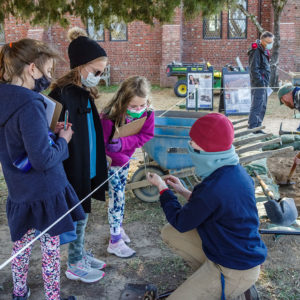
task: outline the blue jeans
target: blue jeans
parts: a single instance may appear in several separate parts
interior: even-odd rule
[[[261,126],[263,121],[266,110],[267,104],[267,88],[261,88],[257,89],[253,88],[251,92],[252,96],[250,112],[248,122],[248,127],[249,129],[254,128]]]
[[[83,256],[84,243],[85,235],[85,230],[87,223],[88,219],[88,215],[86,212],[86,218],[77,222],[76,235],[77,233],[77,239],[70,243],[69,242],[68,259],[69,264],[74,264],[81,260]]]

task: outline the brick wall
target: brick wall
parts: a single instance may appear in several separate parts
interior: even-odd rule
[[[259,34],[256,28],[250,20],[247,21],[247,38],[243,39],[228,39],[228,13],[224,10],[222,13],[222,39],[203,39],[203,19],[199,17],[192,21],[184,20],[183,24],[183,61],[190,62],[200,62],[203,60],[208,61],[213,65],[215,69],[221,70],[224,65],[229,63],[237,66],[236,59],[238,55],[244,67],[247,66],[248,62],[247,50],[252,42],[253,42],[258,38]],[[248,11],[257,16],[259,15],[259,2],[256,0],[248,0]],[[270,10],[264,11],[265,16],[263,25],[266,30],[270,30]],[[266,7],[270,7],[270,0],[264,0],[262,10]]]
[[[175,77],[167,78],[165,73],[166,65],[174,60],[186,62],[199,62],[203,60],[209,61],[215,68],[220,70],[227,62],[236,65],[235,57],[239,56],[243,65],[248,65],[247,49],[253,41],[258,38],[259,34],[255,26],[248,19],[247,28],[247,39],[228,39],[228,15],[226,11],[222,11],[222,38],[217,40],[203,39],[203,21],[201,16],[192,20],[186,19],[183,15],[181,10],[177,9],[172,23],[162,25],[157,22],[152,27],[141,22],[134,22],[128,25],[128,41],[110,41],[109,31],[105,29],[105,41],[99,43],[107,52],[111,69],[111,83],[118,83],[128,76],[137,74],[146,76],[151,82],[165,86],[174,86]],[[289,0],[282,15],[281,24],[281,37],[280,68],[289,71],[300,71],[300,9],[299,0]],[[7,42],[12,42],[25,37],[29,37],[41,39],[50,43],[62,54],[63,61],[57,64],[57,76],[64,74],[69,68],[67,53],[68,41],[66,35],[68,30],[56,25],[47,28],[37,27],[31,28],[28,23],[18,23],[13,17],[5,21],[5,34]],[[271,0],[248,0],[248,10],[257,16],[264,29],[272,31],[272,15]],[[84,27],[79,18],[70,16],[70,27],[77,26]],[[282,77],[284,72],[278,73]]]
[[[280,51],[279,66],[283,71],[279,70],[279,74],[281,79],[285,80],[289,80],[292,78],[285,72],[294,71],[300,72],[300,0],[291,0],[287,2],[287,3],[281,16],[280,27],[280,32],[281,40]]]

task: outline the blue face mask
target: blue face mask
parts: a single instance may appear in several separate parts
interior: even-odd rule
[[[50,81],[44,74],[42,77],[37,79],[33,78],[34,80],[35,85],[34,86],[33,91],[40,93],[41,92],[47,89],[49,86],[51,82]]]
[[[193,147],[188,143],[188,150],[192,161],[195,166],[195,171],[197,175],[202,178],[202,180],[206,178],[216,170],[221,167],[228,165],[237,165],[239,162],[239,158],[235,151],[234,145],[229,150],[225,151],[217,152],[204,152],[206,151],[195,152]]]
[[[266,45],[266,49],[269,50],[271,50],[273,46],[273,42],[271,43]]]

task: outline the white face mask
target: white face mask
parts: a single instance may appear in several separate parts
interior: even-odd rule
[[[97,86],[100,80],[100,76],[95,76],[93,73],[89,72],[87,78],[85,79],[81,74],[81,83],[86,87],[93,87]]]
[[[273,42],[271,43],[266,45],[266,49],[269,50],[271,50],[273,46]]]

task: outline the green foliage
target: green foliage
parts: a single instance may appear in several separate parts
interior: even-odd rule
[[[41,0],[34,1],[26,0],[0,0],[0,22],[11,15],[23,21],[28,21],[33,25],[43,25],[47,26],[57,23],[63,26],[69,25],[68,16],[70,15],[79,16],[85,25],[90,18],[94,23],[96,27],[103,23],[107,29],[112,22],[123,21],[127,23],[137,20],[153,25],[155,19],[162,23],[171,22],[176,8],[182,4],[180,0],[109,0]],[[204,16],[219,12],[226,4],[234,3],[238,0],[183,0],[184,14],[188,17],[193,17],[199,14],[201,10]]]

